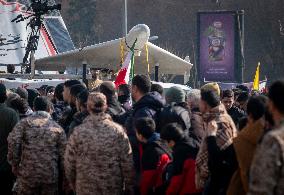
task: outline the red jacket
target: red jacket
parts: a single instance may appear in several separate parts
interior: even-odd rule
[[[147,143],[144,147],[141,160],[142,176],[141,175],[140,191],[141,195],[147,195],[149,192],[162,185],[162,175],[163,169],[168,162],[170,162],[171,158],[170,152],[168,150],[167,146],[164,144],[159,140],[149,143]]]
[[[195,180],[195,160],[198,150],[199,149],[194,148],[188,143],[187,139],[184,139],[176,144],[173,150],[173,169],[172,178],[170,179],[170,183],[166,193],[168,195],[177,195],[192,194],[201,193],[202,191],[203,190],[198,190],[196,189]]]

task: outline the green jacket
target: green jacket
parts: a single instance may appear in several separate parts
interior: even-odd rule
[[[7,138],[9,134],[12,130],[19,120],[19,117],[17,113],[12,109],[3,104],[4,103],[0,104],[0,172],[4,171],[8,171],[10,168],[10,167],[7,161],[8,145]]]

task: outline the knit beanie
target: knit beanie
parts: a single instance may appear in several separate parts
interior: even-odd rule
[[[212,83],[208,83],[202,86],[201,88],[201,92],[204,91],[215,91],[220,97],[220,91],[221,93],[219,85],[217,83],[213,82]]]
[[[174,86],[174,87],[169,88],[166,92],[165,96],[168,104],[173,103],[171,102],[180,103],[185,102],[186,96],[186,95],[183,89],[179,88],[181,87]]]

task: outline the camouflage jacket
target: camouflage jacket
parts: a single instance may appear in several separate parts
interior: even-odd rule
[[[134,181],[132,152],[127,135],[125,133],[122,127],[112,121],[110,115],[103,113],[96,115],[91,115],[86,118],[81,125],[76,127],[69,139],[65,153],[65,172],[66,176],[77,195],[85,195],[94,194],[107,195],[111,194],[113,195],[122,194],[124,190],[132,190],[132,182]]]
[[[22,120],[17,124],[9,135],[8,140],[8,161],[17,172],[18,179],[24,180],[29,183],[35,183],[33,182],[49,184],[58,182],[59,171],[60,165],[63,170],[63,159],[66,142],[66,136],[63,129],[55,122],[53,121],[48,113],[40,111],[33,113],[33,115]]]
[[[281,127],[268,133],[264,138],[261,144],[257,149],[252,163],[250,172],[249,189],[248,195],[282,195],[284,191],[284,125],[283,122]]]

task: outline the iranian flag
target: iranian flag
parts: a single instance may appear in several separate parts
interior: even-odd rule
[[[136,40],[128,53],[117,76],[115,82],[114,82],[117,88],[121,85],[123,84],[127,84],[132,80],[134,73],[134,47],[137,40]]]

